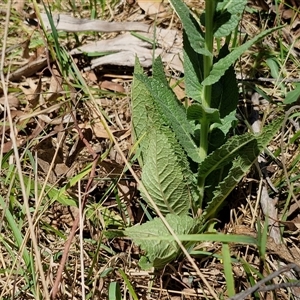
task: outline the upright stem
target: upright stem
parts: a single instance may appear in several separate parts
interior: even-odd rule
[[[213,32],[213,22],[215,10],[216,0],[206,0],[205,3],[205,49],[208,50],[211,55],[209,56],[203,56],[204,62],[204,79],[209,75],[212,68],[213,62],[213,43],[214,39]],[[201,119],[200,141],[199,154],[202,161],[206,158],[208,149],[208,136],[210,123],[205,116]],[[209,108],[211,104],[211,99],[212,85],[207,85],[203,87],[202,105],[204,109]],[[205,178],[198,176],[198,184],[200,195],[199,207],[201,210],[204,194],[204,190]]]

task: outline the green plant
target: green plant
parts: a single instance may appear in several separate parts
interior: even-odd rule
[[[132,92],[132,112],[134,137],[138,144],[139,162],[142,167],[142,183],[158,208],[176,234],[187,235],[214,230],[212,225],[217,214],[229,194],[248,171],[261,152],[268,144],[283,123],[281,118],[266,126],[260,134],[247,133],[239,136],[232,134],[237,122],[235,115],[238,99],[238,88],[233,64],[249,47],[278,28],[266,30],[240,46],[236,46],[235,40],[230,52],[230,39],[232,32],[235,39],[237,27],[243,10],[246,4],[245,0],[225,1],[209,0],[205,1],[205,11],[199,19],[193,15],[181,0],[169,0],[183,24],[183,50],[186,96],[192,100],[192,104],[186,108],[178,99],[169,86],[160,57],[153,62],[152,77],[145,76],[137,59]],[[146,251],[147,257],[140,260],[143,266],[160,268],[180,255],[181,251],[177,243],[164,240],[166,236],[170,236],[161,219],[156,218],[147,223],[127,229],[124,232]],[[190,249],[195,241],[183,239],[185,248]],[[228,267],[228,248],[224,245],[224,252],[227,256],[226,263]],[[143,198],[151,206],[147,196],[141,189]],[[235,241],[236,237],[231,236],[231,242]],[[226,40],[221,47],[222,37]],[[213,50],[216,43],[218,50]],[[233,293],[233,286],[229,292]]]

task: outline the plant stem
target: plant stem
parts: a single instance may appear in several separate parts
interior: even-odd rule
[[[213,43],[214,39],[213,30],[213,22],[215,10],[216,0],[206,0],[205,3],[205,49],[209,51],[212,54],[209,56],[203,56],[204,62],[204,79],[209,76],[213,63]],[[210,123],[205,116],[201,119],[200,141],[199,154],[202,161],[206,158],[208,149],[208,139],[209,129]],[[203,87],[203,92],[202,105],[204,109],[210,108],[211,103],[211,99],[212,85],[207,85]],[[200,194],[199,198],[199,207],[201,210],[204,194],[204,190],[205,178],[198,176],[198,186]]]

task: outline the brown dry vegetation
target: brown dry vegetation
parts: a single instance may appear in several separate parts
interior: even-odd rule
[[[124,158],[128,160],[139,177],[141,170],[133,158],[134,150],[131,133],[130,91],[134,68],[129,66],[102,65],[90,71],[91,57],[84,54],[69,56],[68,65],[76,64],[83,82],[59,71],[56,58],[52,56],[50,43],[42,30],[32,18],[33,6],[31,2],[14,1],[12,8],[2,2],[0,6],[0,27],[3,68],[0,90],[1,130],[1,159],[0,194],[3,200],[0,206],[0,299],[48,299],[55,281],[63,251],[68,255],[59,284],[58,299],[133,299],[126,279],[130,282],[139,299],[203,299],[212,297],[187,260],[181,259],[159,271],[142,271],[138,265],[140,250],[128,239],[106,237],[105,231],[118,230],[146,220],[136,181],[125,166]],[[237,112],[244,118],[253,110],[251,99],[256,95],[260,114],[265,123],[275,118],[279,110],[287,107],[282,105],[285,95],[294,88],[299,76],[299,53],[298,42],[300,13],[297,1],[289,0],[286,4],[261,0],[251,2],[244,14],[240,28],[240,40],[246,35],[253,36],[263,29],[287,22],[287,26],[268,37],[244,54],[235,66],[240,83],[240,105]],[[278,269],[280,263],[300,263],[299,238],[299,140],[296,134],[299,129],[299,117],[295,110],[292,118],[273,141],[269,149],[278,159],[268,157],[266,165],[269,178],[276,190],[269,189],[270,201],[276,201],[278,220],[282,241],[276,243],[270,236],[265,243],[266,253],[263,260],[258,248],[252,246],[231,245],[231,256],[237,259],[233,266],[237,293],[248,288],[251,280],[257,281]],[[219,231],[257,236],[257,224],[263,225],[265,218],[259,204],[261,183],[257,170],[253,168],[230,196],[218,222]],[[181,31],[181,24],[168,5],[164,4],[165,11],[155,17],[147,15],[138,4],[130,1],[120,3],[106,2],[103,11],[99,2],[95,8],[93,1],[54,1],[48,3],[53,12],[63,12],[81,18],[90,18],[94,8],[98,17],[111,21],[136,21],[151,25],[155,21],[158,27]],[[195,257],[198,267],[220,299],[226,298],[226,284],[221,256],[221,243],[204,242],[195,247],[211,254]],[[82,32],[68,33],[60,30],[59,37],[60,45],[69,51],[91,42],[112,39],[120,33]],[[274,291],[260,293],[255,296],[262,299],[300,299],[300,288],[278,288]],[[118,281],[123,298],[108,296],[109,284]],[[280,72],[278,81],[266,63],[266,57],[275,61]],[[166,73],[175,83],[181,78],[178,70],[166,66]],[[203,10],[203,1],[186,1],[197,13]],[[184,84],[178,84],[175,91],[178,97],[184,97]],[[76,233],[67,252],[65,247],[72,231]],[[274,285],[285,281],[283,276],[273,280]],[[243,259],[254,269],[245,271]],[[26,265],[26,253],[34,261]],[[27,66],[41,62],[33,71]],[[242,123],[239,128],[241,132],[247,130]],[[22,236],[21,241],[16,238],[18,230]],[[37,5],[43,13],[42,3]],[[10,8],[10,19],[6,23]],[[14,232],[12,223],[18,228]]]

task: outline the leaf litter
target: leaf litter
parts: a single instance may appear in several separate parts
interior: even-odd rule
[[[143,253],[129,241],[120,238],[108,239],[102,233],[108,229],[119,229],[146,220],[135,181],[125,169],[123,162],[88,97],[79,89],[74,87],[67,93],[61,88],[62,80],[37,33],[37,28],[23,23],[25,12],[19,1],[15,7],[10,26],[17,30],[8,36],[8,51],[5,58],[5,70],[9,80],[9,107],[14,121],[18,145],[21,153],[31,152],[37,160],[37,176],[39,184],[45,183],[58,189],[64,188],[67,196],[46,197],[38,207],[40,246],[45,249],[43,264],[48,265],[49,287],[53,285],[60,254],[78,212],[77,206],[68,205],[63,201],[74,200],[76,204],[80,196],[79,183],[83,192],[88,177],[79,175],[92,163],[92,159],[73,124],[77,123],[84,137],[95,152],[101,154],[101,160],[98,165],[86,208],[86,220],[83,230],[85,236],[84,247],[84,263],[88,271],[84,276],[87,292],[93,295],[93,300],[107,297],[109,281],[118,281],[124,288],[119,269],[125,270],[140,299],[201,299],[206,294],[188,262],[183,259],[155,274],[139,270],[136,257]],[[97,103],[103,110],[109,122],[110,131],[117,139],[124,153],[129,159],[132,152],[131,130],[130,93],[133,63],[124,62],[126,51],[116,56],[107,55],[90,61],[85,55],[95,52],[91,45],[98,47],[124,38],[122,45],[137,43],[136,47],[141,47],[139,55],[144,55],[145,67],[151,67],[152,57],[152,44],[127,34],[98,33],[76,32],[75,39],[67,35],[63,36],[62,42],[74,57],[82,75],[93,92]],[[165,36],[157,44],[164,45],[158,53],[165,55],[166,73],[176,78],[182,69],[180,65],[180,43],[181,27],[166,5],[162,6],[139,0],[137,4],[120,4],[103,13],[113,22],[138,20],[144,26],[153,23],[153,15],[160,13],[155,19],[162,33],[170,25],[167,48]],[[220,231],[246,234],[253,231],[253,220],[263,216],[256,206],[257,192],[257,178],[250,173],[229,197],[228,206],[225,211],[231,217],[220,221]],[[281,223],[284,227],[284,239],[291,248],[289,252],[272,241],[267,243],[268,259],[272,271],[278,257],[287,263],[299,261],[299,205],[294,201],[286,207],[287,219]],[[211,254],[197,258],[197,264],[215,290],[225,294],[225,280],[220,255],[221,244],[208,242],[199,245],[200,249]],[[78,299],[82,297],[79,266],[80,258],[79,237],[75,236],[69,254],[69,260],[62,280],[61,299]],[[283,21],[292,19],[291,28],[283,31],[287,42],[298,36],[297,28],[298,16],[295,12],[296,3],[291,2],[280,6]],[[0,100],[2,119],[1,131],[2,153],[9,153],[12,148],[8,123],[3,110],[5,97],[1,91]],[[283,207],[290,192],[285,185],[282,173],[276,162],[272,161],[271,165],[276,170],[270,179],[282,190],[278,197],[278,207]],[[293,184],[298,191],[297,170],[299,151],[291,145],[285,150]],[[259,255],[256,249],[239,246],[232,249],[237,257],[243,257],[249,264],[257,265]],[[247,279],[239,262],[234,265],[235,276],[239,278],[241,291],[248,286]],[[20,277],[17,289],[18,298],[35,299],[23,288],[25,280]],[[6,250],[1,244],[2,258],[7,267],[13,263]],[[5,284],[5,277],[3,272],[1,276],[2,295],[13,295]],[[179,56],[176,65],[170,64],[169,50]],[[259,11],[269,7],[264,1],[257,1],[254,5]],[[254,17],[246,14],[243,22],[250,20],[250,25],[243,27],[247,32],[251,32],[251,22]],[[29,163],[24,162],[24,174],[30,174],[33,170]],[[288,130],[291,139],[298,129],[289,124]],[[1,193],[5,196],[8,186],[5,182],[1,184]],[[276,295],[282,300],[288,293],[283,289]],[[1,19],[5,20],[5,6],[1,5]],[[273,149],[280,149],[279,141],[273,141]],[[82,16],[89,16],[89,10],[85,6]],[[269,90],[271,84],[261,85],[262,90]],[[70,184],[69,178],[81,178]],[[273,95],[275,99],[280,99],[280,92]],[[134,164],[135,172],[140,172],[139,166]],[[17,192],[16,201],[23,202]],[[78,40],[85,43],[76,47]],[[105,50],[116,51],[114,43],[112,48]],[[203,8],[201,2],[195,10]],[[150,293],[147,283],[151,281]],[[242,58],[252,60],[251,56]],[[297,44],[293,50],[297,52]],[[146,37],[151,39],[151,34]]]

